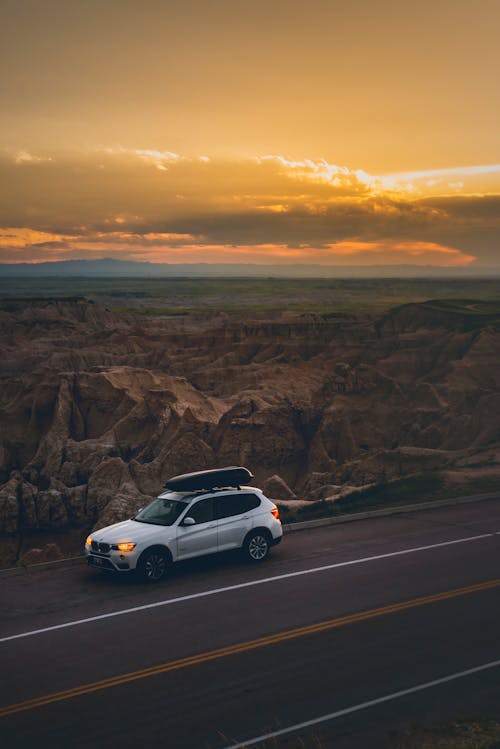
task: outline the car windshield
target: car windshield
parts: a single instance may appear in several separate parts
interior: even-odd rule
[[[133,519],[138,522],[168,526],[172,525],[186,507],[188,503],[179,499],[163,498],[157,498],[140,511]]]

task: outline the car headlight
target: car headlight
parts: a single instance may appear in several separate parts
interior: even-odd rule
[[[131,542],[126,542],[122,543],[117,543],[116,548],[120,551],[124,552],[125,551],[131,551],[135,548],[136,544],[137,543]]]
[[[92,537],[89,535],[86,539],[85,544],[86,546],[90,546],[92,541]]]

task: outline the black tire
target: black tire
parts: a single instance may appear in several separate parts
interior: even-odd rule
[[[246,538],[242,548],[245,556],[248,561],[253,564],[259,563],[265,560],[269,554],[271,543],[270,537],[268,532],[264,530],[254,530]]]
[[[168,553],[164,550],[160,548],[152,548],[145,551],[140,558],[137,567],[137,571],[140,577],[146,582],[155,583],[165,578],[171,563],[171,559]]]

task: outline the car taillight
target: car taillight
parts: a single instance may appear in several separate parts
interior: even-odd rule
[[[279,519],[279,511],[277,507],[276,507],[271,510],[271,514],[277,519]]]

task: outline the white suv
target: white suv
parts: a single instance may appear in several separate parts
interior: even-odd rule
[[[232,487],[165,492],[145,507],[132,519],[109,526],[94,532],[86,538],[85,551],[89,565],[104,570],[122,572],[136,569],[146,580],[154,582],[163,578],[172,562],[232,549],[242,549],[249,561],[256,563],[265,559],[271,547],[282,540],[282,530],[278,509],[259,489],[239,485]],[[199,486],[200,482],[209,485],[217,481],[217,477],[230,471],[246,471],[245,477],[253,477],[245,469],[229,468],[216,471],[207,471],[176,477],[167,482],[166,487]]]

